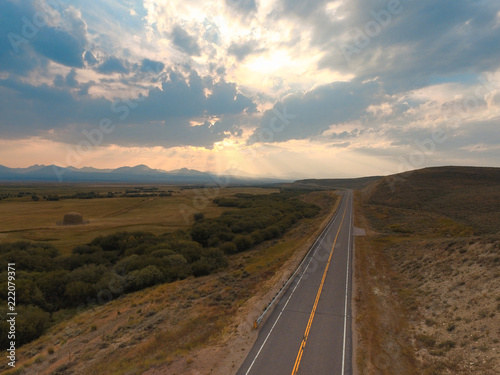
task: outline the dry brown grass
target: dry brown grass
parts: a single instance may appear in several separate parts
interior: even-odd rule
[[[406,312],[404,307],[393,292],[395,285],[396,278],[391,269],[390,263],[384,254],[383,249],[388,243],[372,230],[363,214],[359,191],[355,197],[355,226],[367,229],[367,235],[355,238],[355,289],[353,293],[355,309],[355,321],[354,325],[357,351],[354,360],[359,374],[384,374],[391,375],[396,373],[407,374],[418,374],[415,369],[415,359],[413,355],[408,332],[408,324],[404,317]]]
[[[498,338],[500,333],[498,322],[500,291],[500,238],[493,236],[483,238],[471,237],[464,239],[426,241],[402,244],[391,247],[388,251],[392,266],[398,274],[403,275],[404,284],[400,286],[399,295],[409,310],[407,317],[414,332],[415,350],[422,374],[464,374],[477,373],[494,375],[500,366],[500,346]]]

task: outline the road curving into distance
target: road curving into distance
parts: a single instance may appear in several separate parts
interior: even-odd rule
[[[236,375],[320,375],[324,374],[335,375],[352,375],[351,297],[352,261],[353,257],[352,244],[353,194],[351,190],[346,190],[336,213],[313,246],[307,258],[270,315],[260,327],[258,338]]]

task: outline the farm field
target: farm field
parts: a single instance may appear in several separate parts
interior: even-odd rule
[[[106,235],[121,231],[146,231],[157,235],[167,232],[188,228],[194,212],[203,212],[207,218],[216,217],[231,208],[217,206],[211,202],[213,198],[241,193],[260,194],[268,194],[279,191],[275,189],[239,187],[196,189],[184,189],[178,186],[166,185],[154,185],[158,190],[171,191],[171,196],[120,197],[120,195],[135,189],[138,185],[7,185],[0,185],[0,196],[9,194],[14,196],[0,200],[0,214],[3,219],[0,223],[0,243],[12,242],[22,240],[41,241],[53,244],[64,253],[69,253],[75,246],[87,243],[99,235]],[[76,199],[61,199],[57,201],[46,201],[43,196],[66,196],[92,192],[104,195],[111,192],[118,197],[112,198]],[[88,224],[75,226],[62,226],[63,216],[71,211],[81,213]],[[33,193],[41,198],[37,202],[32,199]],[[142,189],[150,189],[154,186],[141,186]],[[18,197],[18,193],[24,193],[26,196]]]

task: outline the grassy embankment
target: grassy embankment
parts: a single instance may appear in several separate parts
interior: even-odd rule
[[[491,168],[449,168],[426,169],[382,179],[356,194],[355,225],[367,229],[367,236],[356,238],[356,271],[357,289],[354,293],[357,311],[358,351],[356,362],[360,374],[496,374],[500,365],[500,353],[498,317],[500,311],[500,170]]]

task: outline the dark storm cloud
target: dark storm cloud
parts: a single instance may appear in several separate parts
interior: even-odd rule
[[[162,62],[150,60],[151,59],[143,59],[141,63],[140,70],[141,72],[146,73],[152,73],[157,74],[162,71],[165,67],[165,66]]]
[[[242,61],[248,56],[252,54],[259,53],[263,52],[265,50],[259,47],[259,42],[252,40],[245,41],[237,42],[239,43],[234,42],[229,46],[228,51],[229,54],[235,56],[238,61]]]
[[[181,50],[186,53],[193,56],[199,56],[201,52],[200,46],[199,46],[196,38],[192,36],[180,26],[176,25],[173,29],[171,35],[173,43]]]
[[[75,14],[65,9],[61,15],[64,19],[64,28],[59,26],[52,26],[50,14],[37,7],[33,1],[13,2],[7,0],[2,3],[2,9],[0,13],[0,68],[22,73],[38,66],[46,59],[71,67],[83,67],[83,54],[86,44],[86,25]]]
[[[423,1],[419,2],[406,0],[378,1],[357,0],[349,3],[349,9],[344,9],[344,16],[341,20],[325,22],[324,15],[317,13],[309,19],[315,31],[314,43],[319,43],[327,52],[318,67],[354,72],[360,77],[380,77],[386,84],[387,89],[398,91],[426,86],[435,76],[473,72],[477,73],[496,69],[500,56],[500,49],[492,47],[500,45],[500,31],[497,25],[497,14],[500,10],[500,3],[492,1],[476,2],[457,0],[452,3],[445,1]]]
[[[167,147],[190,145],[211,148],[214,142],[220,141],[231,135],[241,134],[239,115],[256,112],[256,106],[250,98],[240,93],[236,85],[221,79],[216,82],[210,76],[200,77],[196,71],[192,70],[186,74],[186,68],[167,68],[163,62],[146,58],[130,62],[113,54],[98,60],[87,46],[86,25],[73,8],[58,9],[62,22],[58,27],[49,27],[46,22],[26,35],[27,26],[22,26],[39,12],[32,1],[20,2],[5,1],[0,12],[0,71],[9,74],[0,80],[0,137],[4,139],[21,139],[34,136],[71,143],[75,143],[81,140],[83,130],[94,130],[104,118],[112,121],[114,131],[106,137],[103,144],[112,143],[127,146],[163,146]],[[78,83],[77,69],[85,66],[103,74],[122,73],[118,82],[127,86],[136,85],[143,87],[146,74],[148,83],[159,83],[160,87],[152,87],[147,95],[127,101],[112,102],[106,98],[89,96],[89,88],[100,85],[96,82]],[[72,68],[69,72],[58,74],[52,78],[53,84],[31,84],[21,77],[33,70],[46,75],[50,60]],[[179,26],[175,26],[171,36],[177,47],[191,55],[200,55],[200,49],[195,38]],[[9,33],[19,35],[14,49]],[[101,82],[114,84],[113,77]],[[207,120],[215,117],[219,120]]]
[[[168,81],[163,82],[161,88],[152,88],[147,98],[138,105],[137,109],[131,111],[129,121],[134,122],[163,120],[170,118],[198,118],[204,116],[217,116],[232,115],[244,112],[255,112],[255,105],[251,99],[239,93],[235,84],[222,81],[215,83],[210,78],[204,79],[193,69],[186,80],[179,72],[170,71]],[[205,88],[212,92],[210,96],[205,97]]]
[[[365,114],[366,108],[371,104],[379,102],[381,95],[379,85],[373,82],[364,83],[356,82],[336,82],[331,84],[320,86],[308,92],[290,95],[281,102],[276,104],[273,109],[265,112],[260,125],[249,140],[250,143],[261,142],[281,142],[293,139],[305,139],[319,135],[333,125],[362,118]]]
[[[32,69],[39,64],[38,59],[33,57],[29,50],[27,51],[25,47],[27,43],[27,39],[23,37],[22,31],[23,23],[22,18],[32,17],[35,11],[30,1],[19,3],[13,3],[9,1],[3,1],[0,13],[0,70],[10,72],[14,71],[22,74]]]
[[[78,83],[76,79],[76,72],[73,68],[64,78],[62,75],[57,75],[54,80],[54,85],[57,87],[65,87],[65,86],[69,87],[74,88],[78,86]]]
[[[214,143],[221,141],[227,138],[229,134],[238,134],[239,130],[233,127],[228,127],[218,122],[212,123],[206,120],[202,125],[191,126],[186,119],[172,119],[165,123],[151,123],[146,126],[142,124],[132,124],[127,126],[117,125],[111,136],[114,143],[122,146],[129,147],[139,146],[148,147],[160,146],[165,148],[187,145],[211,149]]]
[[[0,122],[0,139],[21,139],[25,137],[38,136],[70,143],[76,143],[82,140],[82,131],[96,129],[102,119],[109,119],[113,124],[114,131],[103,140],[103,144],[117,144],[127,146],[161,146],[168,147],[190,145],[210,148],[216,142],[241,132],[240,128],[232,118],[241,114],[255,112],[255,105],[251,99],[238,92],[236,85],[222,80],[214,83],[210,77],[200,77],[196,71],[192,70],[187,78],[179,72],[170,70],[168,80],[163,82],[161,88],[152,88],[148,95],[126,101],[112,102],[103,98],[91,98],[87,93],[89,85],[77,85],[74,70],[64,76],[57,76],[53,86],[46,85],[32,86],[14,79],[0,80],[0,111],[2,115]],[[216,121],[202,120],[202,125],[192,126],[191,119],[207,119],[215,116],[221,119]],[[204,96],[207,88],[213,93],[208,97]]]
[[[126,62],[113,56],[112,56],[108,58],[96,68],[99,73],[105,74],[109,74],[118,73],[124,74],[129,72],[129,70],[126,66]]]
[[[46,66],[49,60],[71,67],[83,67],[83,54],[86,44],[85,24],[70,11],[65,11],[63,15],[65,22],[65,27],[51,26],[49,14],[36,7],[34,1],[12,2],[7,0],[2,3],[2,8],[0,12],[0,69],[21,75],[38,67]]]
[[[234,9],[243,14],[245,14],[252,13],[257,11],[257,4],[255,0],[225,0],[226,4],[230,7]]]
[[[80,35],[73,35],[65,31],[52,28],[42,28],[33,44],[35,51],[53,61],[71,67],[83,67],[83,54],[85,50],[85,39]]]
[[[324,5],[330,1],[327,0],[283,0],[278,3],[278,7],[274,14],[281,16],[288,16],[293,15],[298,16],[303,19],[307,18],[311,15],[321,10]]]

